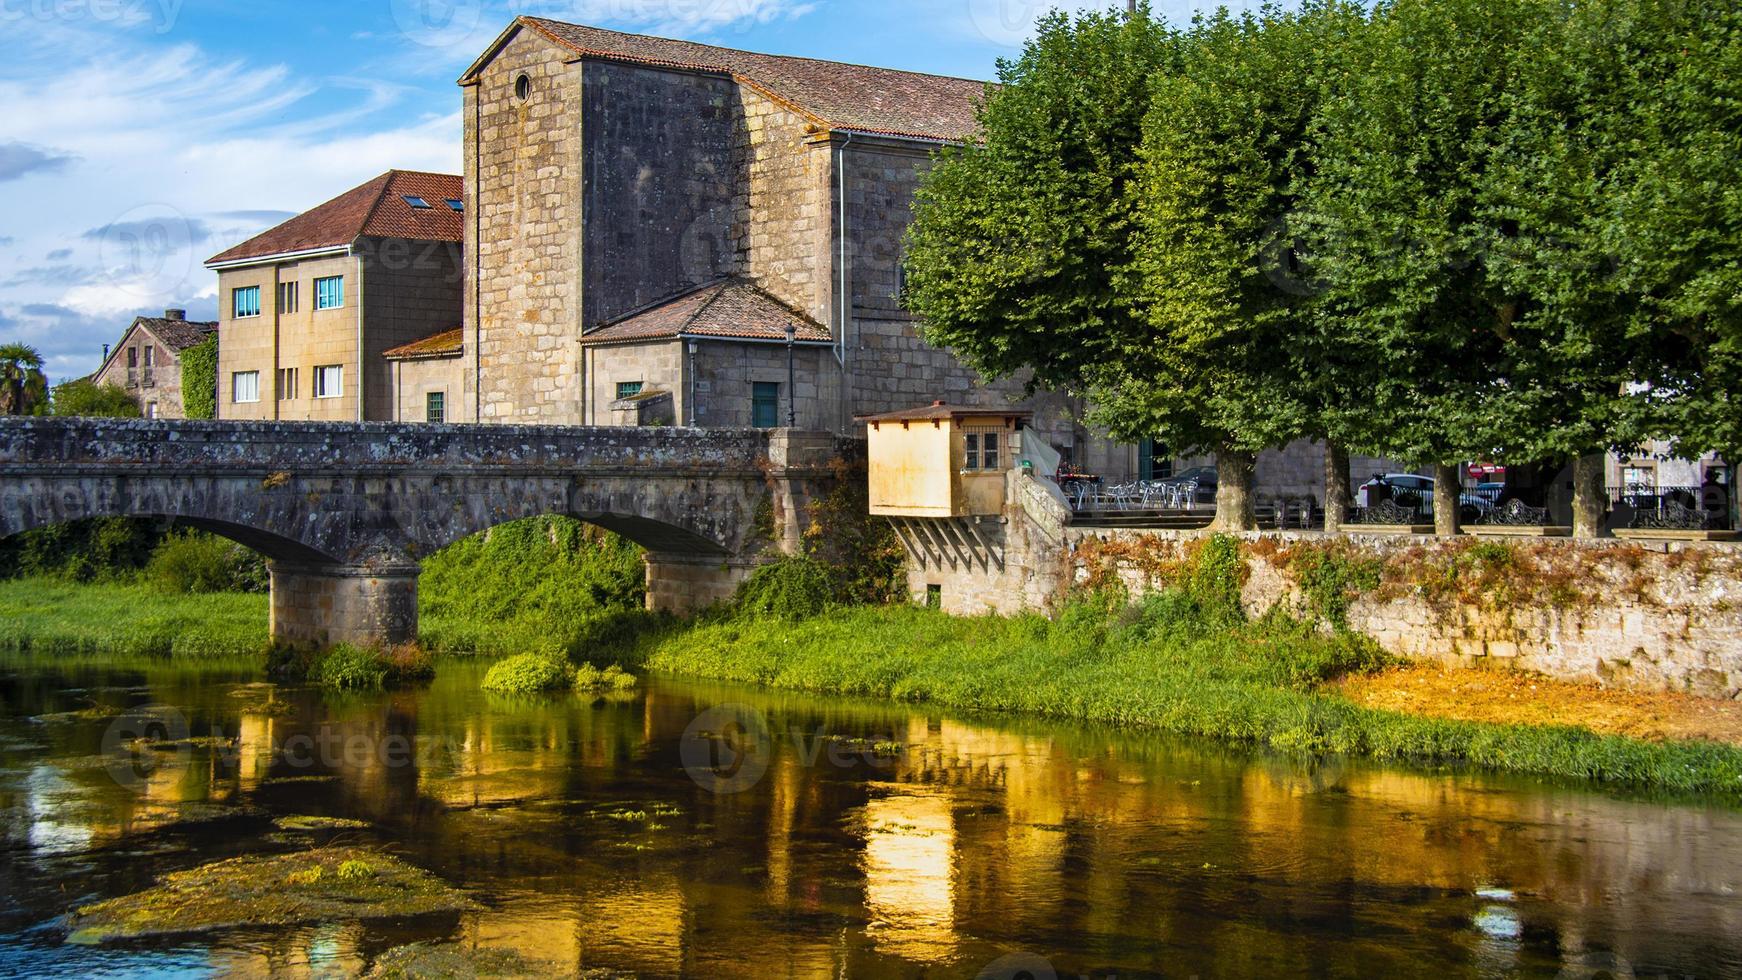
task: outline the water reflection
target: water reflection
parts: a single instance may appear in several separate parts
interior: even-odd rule
[[[1041,955],[1063,975],[1445,974],[1550,976],[1600,967],[1695,976],[1742,975],[1742,818],[1728,810],[1608,796],[1542,783],[1234,753],[1218,747],[1069,726],[977,721],[910,708],[666,682],[618,700],[503,701],[477,693],[478,671],[450,666],[429,691],[345,700],[258,685],[246,672],[34,667],[0,677],[0,827],[3,831],[0,973],[175,968],[298,975],[361,972],[392,947],[418,941],[515,950],[561,973],[600,967],[654,976],[969,976],[1013,953]],[[371,824],[345,838],[380,844],[476,893],[488,910],[435,922],[343,923],[272,933],[248,931],[103,950],[64,947],[53,921],[74,904],[143,888],[157,875],[235,854],[310,845],[325,839],[275,831],[272,818],[295,814],[341,816]],[[685,771],[684,731],[704,708],[744,702],[764,717],[772,752],[766,774],[745,792],[716,794]],[[159,754],[130,787],[111,778],[99,749],[112,712],[155,701],[185,714],[193,743]]]

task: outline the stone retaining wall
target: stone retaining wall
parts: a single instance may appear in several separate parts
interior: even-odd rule
[[[1736,699],[1742,692],[1742,548],[1732,545],[1519,539],[1492,541],[1404,536],[1267,533],[1242,536],[1249,574],[1242,593],[1248,612],[1257,616],[1279,605],[1297,615],[1325,617],[1325,595],[1341,593],[1347,627],[1372,638],[1391,654],[1455,666],[1529,670],[1562,680],[1599,683],[1627,689],[1684,691],[1707,697]],[[1077,584],[1113,574],[1135,595],[1167,586],[1170,569],[1200,535],[1176,532],[1072,532],[1066,562]],[[1362,581],[1345,589],[1311,589],[1313,561]]]

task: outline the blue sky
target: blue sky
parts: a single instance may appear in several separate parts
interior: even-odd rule
[[[0,343],[21,340],[43,351],[53,380],[88,374],[135,314],[183,305],[195,318],[215,319],[216,279],[201,262],[226,247],[393,167],[460,172],[459,73],[520,13],[756,50],[972,77],[993,77],[997,58],[1017,54],[1034,21],[1060,0],[303,0],[299,2],[190,0],[0,0]],[[1159,0],[1154,9],[1171,17],[1189,17],[1196,0]]]

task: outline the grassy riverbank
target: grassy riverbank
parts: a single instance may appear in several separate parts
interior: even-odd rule
[[[258,657],[268,646],[268,600],[265,595],[228,593],[174,595],[148,584],[116,583],[76,584],[59,579],[41,577],[0,581],[0,652],[193,659]]]
[[[1367,640],[1278,617],[1247,622],[1217,597],[1225,592],[1209,577],[1197,589],[1154,596],[1135,608],[1104,598],[1079,601],[1053,621],[1041,616],[959,618],[912,607],[840,609],[801,619],[722,617],[648,638],[630,658],[635,669],[807,691],[890,698],[976,711],[1025,713],[1233,741],[1279,750],[1354,755],[1421,765],[1469,765],[1516,773],[1584,779],[1742,798],[1742,750],[1713,742],[1656,742],[1601,735],[1579,727],[1469,722],[1360,707],[1334,691],[1332,681],[1378,668],[1385,659]]]

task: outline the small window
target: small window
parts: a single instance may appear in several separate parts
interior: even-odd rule
[[[159,404],[155,401],[151,401],[146,404],[145,418],[154,420],[159,418]]]
[[[286,282],[278,284],[277,291],[277,309],[279,314],[288,314],[297,313],[299,306],[299,290],[297,282]]]
[[[232,377],[232,402],[238,404],[259,402],[259,371],[254,371],[234,373]]]
[[[453,211],[460,212],[464,212],[464,203],[462,199],[450,198],[445,202]]]
[[[336,365],[316,366],[314,377],[314,397],[318,399],[327,399],[341,397],[343,392],[343,373],[342,366]]]
[[[127,366],[130,368],[136,368],[138,364],[139,351],[137,347],[130,347],[127,351]]]
[[[426,422],[433,424],[441,424],[445,422],[445,392],[427,392],[426,399]]]
[[[643,389],[643,382],[620,382],[616,384],[616,399],[621,400],[635,397],[641,393]]]
[[[260,302],[260,287],[256,286],[233,289],[233,318],[239,319],[259,316],[261,311]]]
[[[432,207],[424,197],[413,195],[406,195],[402,197],[413,209],[430,209]]]
[[[753,386],[752,425],[757,428],[768,429],[779,427],[780,388],[778,383],[755,382]]]
[[[521,74],[517,79],[515,85],[515,91],[517,99],[522,102],[528,101],[530,97],[532,89],[532,85],[530,77],[525,74]]]
[[[277,398],[281,401],[295,400],[298,396],[298,368],[281,368],[278,372]]]
[[[996,470],[1000,468],[1000,433],[991,431],[965,433],[965,470]]]
[[[144,347],[144,355],[143,362],[145,367],[149,368],[155,366],[155,348],[149,344]]]
[[[926,600],[925,604],[927,609],[936,610],[941,610],[942,604],[942,588],[941,584],[928,584],[926,588]]]
[[[343,276],[316,279],[315,284],[317,296],[316,310],[329,310],[344,307],[344,281]]]

